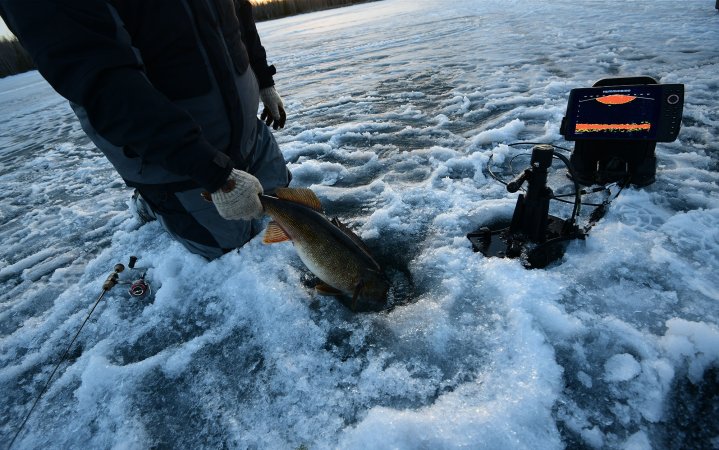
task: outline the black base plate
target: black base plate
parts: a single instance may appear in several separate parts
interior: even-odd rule
[[[576,233],[566,234],[565,229],[566,221],[551,215],[548,218],[547,236],[544,242],[538,243],[528,241],[523,235],[516,233],[510,233],[509,229],[510,221],[496,222],[488,226],[483,226],[467,235],[475,252],[480,252],[488,257],[515,258],[520,258],[524,266],[529,269],[534,268],[543,268],[562,257],[570,241],[577,238],[583,238],[582,234]]]

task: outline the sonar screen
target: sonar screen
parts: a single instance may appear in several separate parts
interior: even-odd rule
[[[654,141],[673,141],[678,133],[683,104],[683,85],[644,84],[646,85],[611,86],[573,89],[570,93],[563,133],[567,140],[604,140],[608,139]]]

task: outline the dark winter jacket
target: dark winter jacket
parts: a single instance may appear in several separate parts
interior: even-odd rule
[[[0,14],[33,57],[41,73],[55,90],[70,101],[88,135],[106,155],[129,185],[160,184],[199,185],[212,192],[222,185],[232,168],[246,169],[243,165],[254,145],[259,88],[273,85],[274,67],[267,65],[265,52],[257,34],[249,1],[242,0],[0,0]]]

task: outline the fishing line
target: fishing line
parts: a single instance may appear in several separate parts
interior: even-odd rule
[[[579,215],[582,203],[581,200],[581,191],[569,159],[564,155],[554,152],[553,157],[563,162],[575,187],[575,191],[574,196],[575,196],[574,207],[569,222],[573,224],[577,216]],[[524,145],[548,145],[555,149],[563,150],[571,153],[571,150],[557,145],[544,143],[526,142],[514,142],[506,145],[513,147]]]
[[[499,178],[496,174],[492,171],[491,166],[494,155],[495,154],[491,153],[488,160],[487,165],[487,170],[491,177],[496,181],[505,186],[507,186],[507,183]]]
[[[525,152],[526,153],[521,153],[513,156],[513,157],[509,159],[508,164],[511,173],[513,178],[517,176],[513,168],[513,162],[517,157],[524,156],[531,156],[531,153]],[[523,189],[522,187],[522,191],[526,191]]]
[[[491,177],[496,181],[507,187],[508,183],[499,178],[493,171],[491,167],[494,155],[495,154],[491,153],[487,162],[487,170]],[[508,165],[513,178],[514,178],[515,174],[512,163],[517,157],[521,156],[532,155],[529,153],[522,153],[513,156],[508,162]],[[521,191],[526,192],[526,190],[521,186]]]
[[[60,366],[65,360],[70,350],[83,328],[90,318],[99,303],[107,292],[118,283],[119,275],[124,269],[124,264],[116,264],[113,271],[106,280],[103,285],[103,290],[95,302],[82,324],[79,328],[57,364],[55,366],[47,381],[28,412],[13,438],[8,446],[8,450],[11,448],[15,441],[22,431],[29,418],[45,392],[46,392],[52,379]]]
[[[601,204],[582,202],[581,196],[588,194],[603,191],[607,191],[611,197],[610,186],[601,186],[587,190],[581,189],[575,177],[573,169],[569,160],[566,156],[558,153],[554,153],[553,157],[563,162],[575,187],[575,191],[568,194],[553,195],[551,199],[564,203],[573,204],[574,206],[570,219],[570,223],[574,223],[580,211],[582,205],[595,207],[598,209],[592,212],[592,216],[603,215],[603,211],[613,200],[617,198],[627,184],[628,179],[621,182],[613,183],[620,186],[619,191],[615,194],[613,198],[605,200]],[[571,153],[572,150],[558,145],[534,142],[515,142],[506,145],[510,147],[515,147],[527,145],[550,145],[552,148],[562,150]],[[495,180],[506,186],[508,183],[500,179],[491,169],[491,164],[494,156],[492,152],[487,163],[487,169],[491,177]],[[520,153],[510,158],[508,162],[511,173],[514,175],[512,164],[515,158],[524,155],[529,155],[529,153]],[[574,201],[565,200],[560,197],[575,197]],[[593,222],[589,228],[595,224]]]

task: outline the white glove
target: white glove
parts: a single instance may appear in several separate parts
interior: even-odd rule
[[[283,103],[281,98],[277,92],[274,86],[271,86],[260,90],[260,97],[263,103],[264,108],[260,118],[265,122],[267,126],[271,126],[276,130],[285,126],[286,116]]]
[[[228,220],[246,220],[262,217],[263,209],[258,194],[263,194],[263,189],[258,179],[254,176],[246,172],[235,169],[233,169],[225,185],[221,188],[211,194],[211,198],[219,213],[222,217]]]

